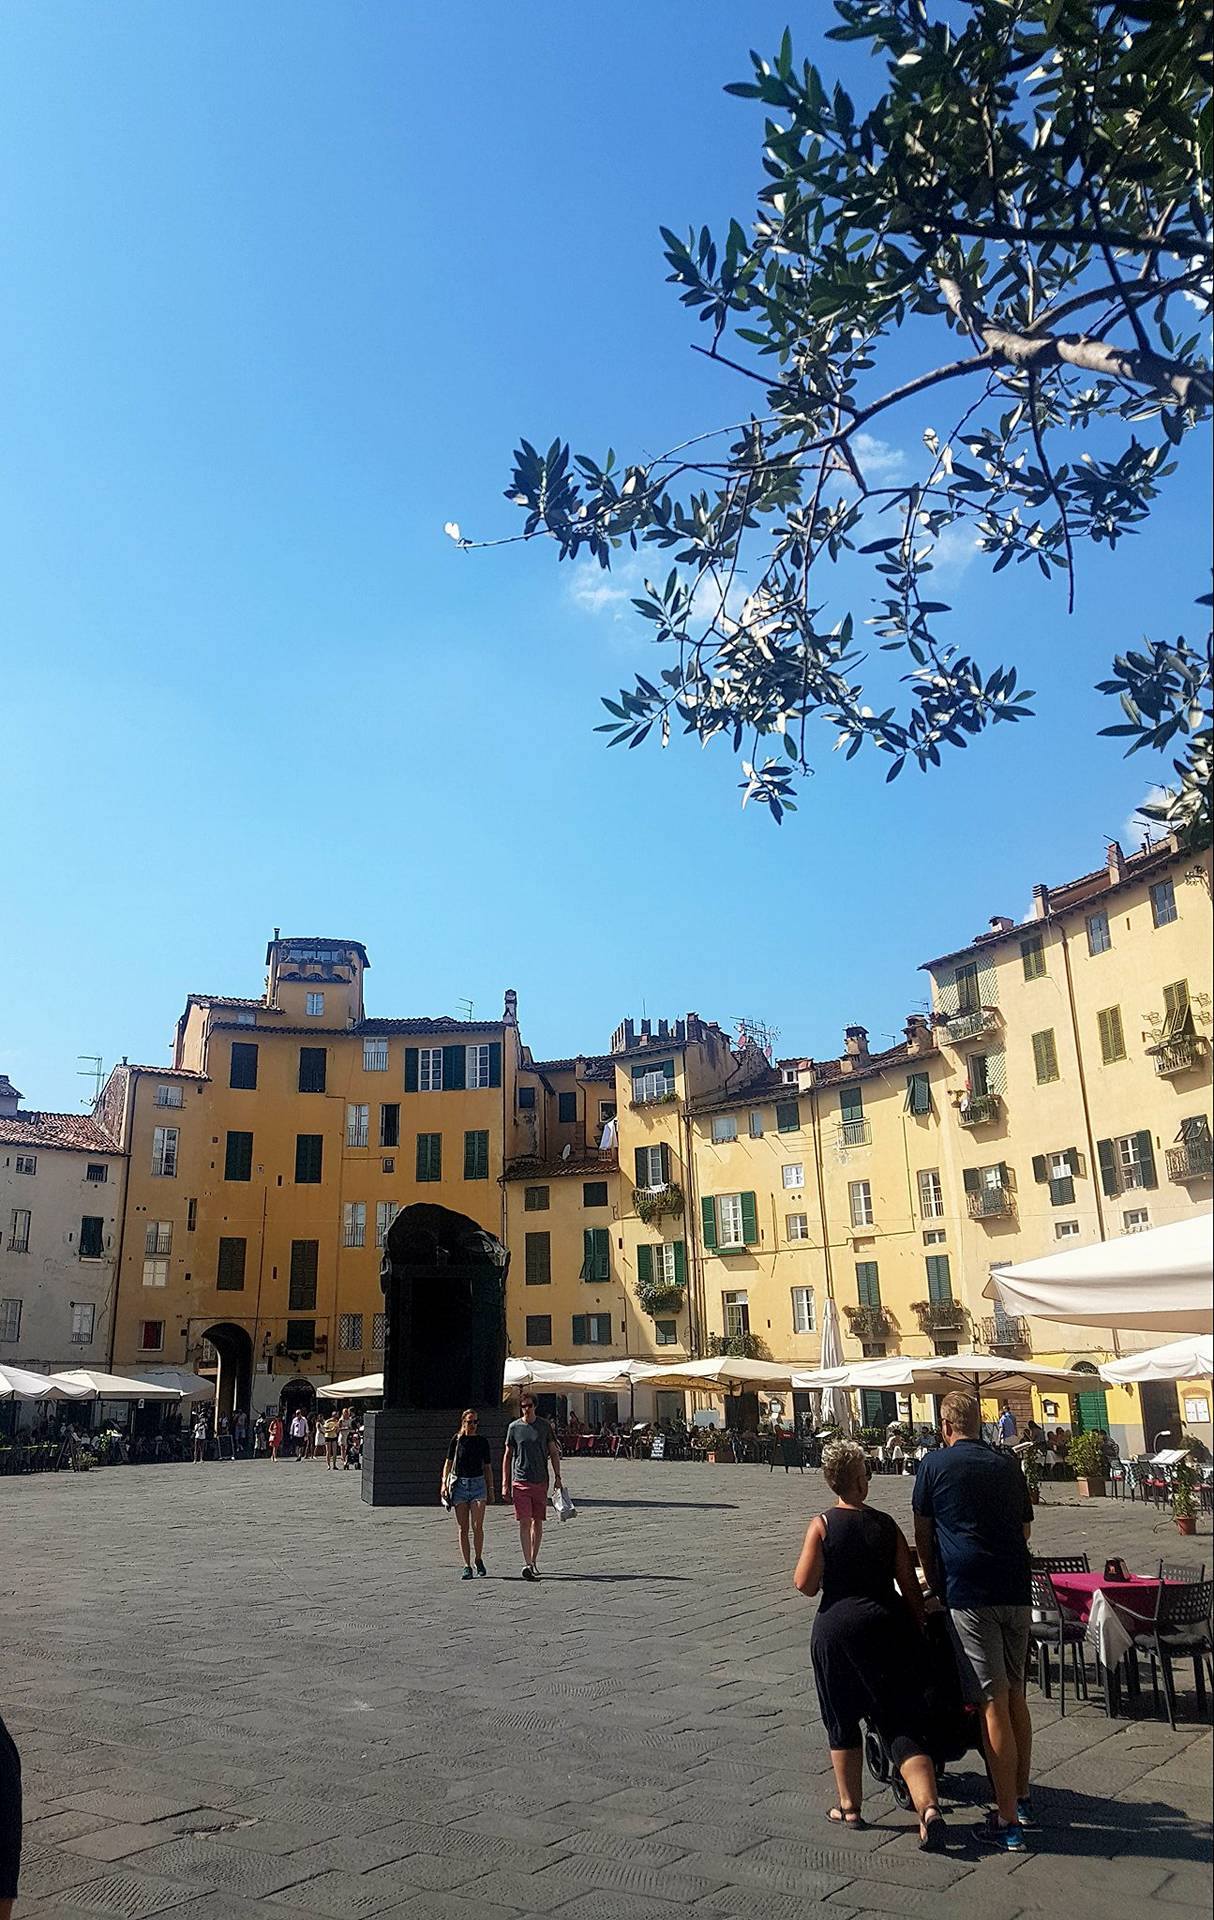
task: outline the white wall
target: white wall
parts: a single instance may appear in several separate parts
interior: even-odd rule
[[[22,1302],[19,1335],[15,1342],[0,1338],[0,1362],[41,1371],[107,1366],[125,1182],[125,1160],[119,1155],[38,1145],[18,1146],[0,1143],[0,1301],[16,1299]],[[101,1217],[103,1254],[99,1259],[80,1259],[79,1250],[82,1217]],[[92,1303],[95,1309],[92,1341],[72,1342],[72,1303]],[[17,1209],[30,1211],[29,1252],[10,1250],[12,1214]],[[18,1156],[34,1155],[37,1169],[33,1175],[16,1173]],[[86,1179],[88,1165],[106,1165],[105,1183]]]

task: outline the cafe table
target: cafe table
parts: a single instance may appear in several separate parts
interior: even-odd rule
[[[1105,1672],[1112,1675],[1132,1649],[1134,1633],[1151,1626],[1155,1618],[1161,1586],[1178,1584],[1161,1582],[1157,1577],[1132,1575],[1123,1580],[1095,1572],[1051,1573],[1052,1586],[1063,1611],[1087,1627]]]

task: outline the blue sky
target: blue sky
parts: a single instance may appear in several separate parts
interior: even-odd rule
[[[478,538],[515,530],[502,493],[517,436],[650,451],[750,406],[749,392],[687,351],[695,332],[665,281],[657,225],[746,218],[757,173],[758,113],[720,92],[792,20],[799,44],[863,91],[867,58],[820,41],[825,8],[763,4],[498,7],[214,0],[208,6],[9,0],[0,63],[0,175],[6,183],[0,298],[5,453],[0,461],[6,928],[0,962],[0,1061],[34,1106],[78,1105],[77,1054],[159,1061],[186,991],[257,992],[270,929],[361,937],[372,954],[368,1004],[378,1014],[500,1009],[503,987],[518,987],[524,1033],[539,1054],[601,1048],[623,1014],[759,1016],[781,1029],[780,1050],[830,1054],[855,1019],[885,1043],[926,992],[916,964],[1029,903],[1032,884],[1091,869],[1128,819],[1150,772],[1094,733],[1116,716],[1090,687],[1118,646],[1195,627],[1205,523],[1196,462],[1151,531],[1117,551],[1084,556],[1077,615],[1021,577],[955,565],[956,634],[990,662],[1014,654],[1042,695],[1037,723],[1001,730],[927,781],[909,773],[888,789],[875,759],[843,767],[822,737],[798,813],[782,830],[741,811],[726,748],[607,753],[595,734],[599,697],[653,664],[615,582],[557,566],[549,548],[462,555],[441,533],[449,518]]]

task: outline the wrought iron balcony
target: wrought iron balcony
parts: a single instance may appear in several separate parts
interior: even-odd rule
[[[967,1128],[974,1128],[995,1123],[999,1118],[1001,1098],[998,1094],[988,1093],[970,1094],[962,1102],[958,1110],[958,1117],[961,1125]]]
[[[1148,1050],[1153,1055],[1156,1073],[1159,1077],[1172,1078],[1200,1069],[1202,1065],[1207,1044],[1204,1036],[1191,1035],[1164,1042]]]
[[[1015,1213],[1015,1198],[1009,1187],[982,1187],[979,1191],[966,1194],[969,1217],[977,1219],[1004,1218]]]
[[[1206,1139],[1180,1145],[1167,1149],[1165,1155],[1168,1179],[1180,1183],[1209,1178],[1214,1174],[1214,1140]]]
[[[990,1034],[997,1028],[1000,1017],[997,1009],[989,1006],[964,1010],[946,1021],[945,1030],[947,1040],[955,1045],[982,1038]]]
[[[676,1090],[673,1082],[666,1082],[660,1088],[635,1092],[629,1103],[632,1109],[672,1103],[676,1100]]]
[[[887,1338],[891,1332],[889,1317],[885,1309],[881,1306],[849,1305],[845,1303],[843,1309],[848,1321],[848,1330],[852,1336],[864,1342],[880,1342]]]
[[[981,1320],[979,1331],[982,1345],[989,1350],[1011,1349],[1028,1350],[1031,1344],[1028,1320],[1022,1317],[1008,1316],[996,1316]]]
[[[683,1191],[678,1184],[673,1182],[656,1188],[635,1188],[633,1194],[634,1208],[639,1218],[647,1224],[666,1215],[681,1215],[685,1204]]]
[[[870,1144],[872,1139],[871,1123],[866,1117],[839,1122],[836,1131],[836,1145],[842,1147],[858,1147]]]
[[[916,1314],[922,1332],[934,1334],[963,1330],[967,1316],[966,1309],[960,1304],[951,1300],[942,1301],[923,1301],[912,1303],[912,1309]]]

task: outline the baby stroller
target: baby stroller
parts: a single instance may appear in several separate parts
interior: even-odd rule
[[[928,1743],[938,1779],[942,1777],[948,1764],[956,1762],[973,1749],[983,1752],[979,1711],[965,1701],[945,1613],[928,1614],[926,1625],[926,1689],[928,1709]],[[905,1811],[913,1807],[910,1793],[879,1729],[871,1722],[866,1723],[864,1748],[868,1769],[879,1782],[890,1785],[897,1805]]]

